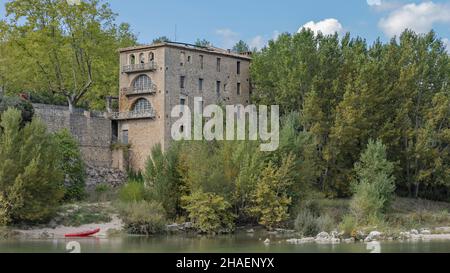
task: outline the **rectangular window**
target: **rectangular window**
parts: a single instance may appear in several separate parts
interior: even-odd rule
[[[239,60],[237,63],[237,73],[239,76],[241,68],[241,63]]]
[[[200,55],[200,68],[203,69],[204,65],[204,56],[202,55]]]
[[[185,98],[181,98],[180,101],[180,105],[184,105],[182,106],[186,105],[186,99]]]
[[[180,76],[180,88],[184,89],[185,87],[185,76]]]
[[[241,93],[241,84],[239,83],[237,83],[237,95],[240,95]]]
[[[217,72],[220,72],[221,70],[221,58],[217,58],[217,65],[216,69],[217,67]]]
[[[198,83],[199,91],[203,91],[203,81],[205,81],[201,78],[200,78]]]
[[[219,81],[217,81],[216,84],[216,92],[219,97],[220,94],[221,86],[221,82]]]
[[[127,145],[129,144],[128,135],[128,130],[123,130],[122,133],[122,143]]]
[[[189,64],[191,61],[191,56],[190,57],[189,55],[187,60]]]

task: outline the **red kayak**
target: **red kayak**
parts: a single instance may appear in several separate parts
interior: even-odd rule
[[[97,233],[100,232],[100,228],[97,229],[89,231],[81,232],[79,233],[65,234],[65,237],[88,237]]]

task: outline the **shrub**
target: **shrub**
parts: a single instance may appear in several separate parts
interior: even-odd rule
[[[305,236],[315,236],[319,233],[323,231],[328,232],[332,231],[335,227],[335,223],[333,219],[328,214],[324,214],[318,217],[309,209],[305,209],[300,211],[294,223],[297,231],[301,233]]]
[[[119,197],[120,201],[127,203],[128,202],[137,202],[142,201],[146,199],[146,191],[145,186],[142,182],[134,180],[129,180],[119,191]]]
[[[234,215],[230,212],[231,205],[222,197],[212,193],[206,193],[199,191],[197,191],[188,196],[181,197],[185,205],[184,207],[188,213],[189,217],[193,223],[195,229],[203,233],[216,233],[225,230],[230,231],[234,229]]]
[[[362,154],[359,162],[355,164],[355,171],[357,176],[357,180],[354,186],[354,196],[350,205],[352,214],[356,219],[358,223],[367,224],[377,222],[383,217],[383,213],[388,209],[394,196],[395,186],[395,179],[392,174],[394,169],[394,164],[388,161],[386,157],[386,147],[379,141],[375,142],[371,140],[368,145],[366,151]]]
[[[279,226],[289,219],[289,215],[288,211],[291,203],[291,199],[289,196],[289,192],[293,182],[292,172],[295,162],[294,156],[290,155],[284,159],[282,165],[278,168],[271,163],[262,171],[261,176],[256,186],[256,188],[253,194],[254,200],[252,207],[250,209],[251,214],[258,218],[258,222],[270,229]]]
[[[157,234],[164,233],[166,229],[166,222],[165,213],[162,205],[156,202],[152,201],[151,202],[145,201],[138,201],[140,202],[122,203],[119,205],[119,209],[121,217],[124,222],[126,231],[131,234],[148,235],[152,235]]]
[[[60,162],[60,167],[65,175],[65,195],[64,199],[67,201],[81,200],[86,196],[85,187],[85,169],[78,143],[76,140],[66,128],[54,134],[54,138],[58,149],[58,153],[61,157]]]
[[[180,201],[182,193],[182,178],[178,171],[179,153],[179,143],[172,143],[172,146],[164,153],[161,146],[159,144],[152,148],[151,155],[147,161],[144,177],[145,183],[149,190],[150,198],[162,204],[169,217],[175,218],[178,211],[180,211]]]
[[[344,232],[344,235],[350,237],[350,236],[354,237],[356,235],[357,223],[355,218],[351,215],[346,215],[345,217],[344,215],[342,222],[341,222],[339,227],[342,232]]]
[[[330,232],[334,230],[336,228],[335,223],[333,219],[330,215],[326,214],[323,214],[316,219],[317,226],[321,233],[322,231],[329,232]]]
[[[57,209],[60,201],[64,195],[63,184],[63,173],[59,170],[58,153],[54,140],[46,131],[45,125],[36,118],[21,129],[21,112],[15,109],[8,109],[2,116],[0,135],[0,224],[23,222],[36,222],[47,220]]]
[[[94,202],[105,202],[108,200],[115,200],[116,198],[114,189],[109,185],[107,184],[102,183],[95,186],[94,192],[95,193],[89,197],[91,197],[90,200],[93,196],[93,200],[90,201]]]
[[[21,113],[21,123],[22,127],[25,123],[31,122],[34,114],[34,110],[32,104],[28,101],[17,96],[14,97],[4,96],[2,98],[0,93],[0,120],[3,113],[7,111],[9,108],[13,108],[18,109]]]
[[[298,232],[302,233],[303,236],[316,236],[320,231],[318,226],[317,223],[315,215],[309,210],[305,209],[307,210],[302,210],[298,215],[295,221],[295,228]]]

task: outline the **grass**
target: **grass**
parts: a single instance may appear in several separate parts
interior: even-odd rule
[[[441,202],[437,202],[419,199],[402,198],[398,197],[394,201],[389,211],[385,216],[385,220],[375,224],[374,226],[366,227],[356,227],[356,223],[353,223],[345,216],[349,214],[350,199],[321,199],[315,200],[314,209],[319,211],[320,215],[327,215],[331,217],[338,226],[348,232],[353,228],[369,231],[378,230],[386,233],[386,234],[417,229],[427,228],[432,229],[438,227],[450,226],[450,203]]]
[[[76,227],[87,224],[100,223],[106,223],[112,221],[111,214],[113,213],[113,209],[109,205],[108,203],[96,203],[92,204],[86,203],[79,204],[74,204],[63,206],[58,214],[55,220],[59,225],[70,226]]]
[[[450,226],[450,203],[428,201],[426,200],[417,199],[397,198],[393,204],[390,211],[387,215],[386,220],[388,225],[395,228],[411,229],[430,228],[445,226]]]

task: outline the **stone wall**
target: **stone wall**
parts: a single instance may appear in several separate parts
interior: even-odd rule
[[[55,132],[64,128],[69,129],[72,134],[79,142],[83,158],[88,165],[98,167],[103,167],[110,168],[112,164],[111,142],[112,136],[111,120],[106,117],[105,114],[85,111],[81,109],[76,109],[74,113],[70,113],[68,107],[42,104],[33,104],[35,115],[42,119],[50,132]]]

